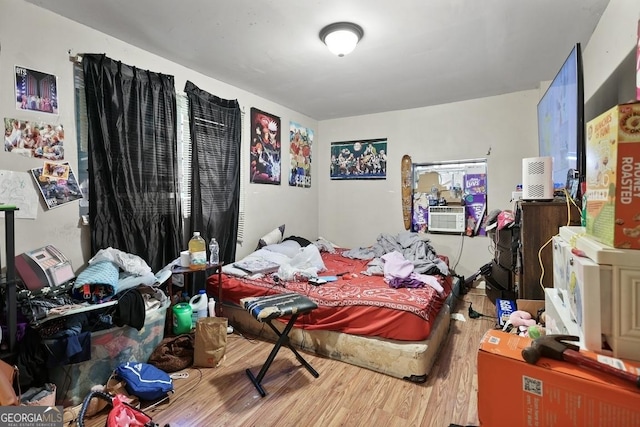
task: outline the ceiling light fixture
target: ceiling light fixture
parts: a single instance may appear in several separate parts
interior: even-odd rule
[[[348,22],[339,22],[328,25],[320,31],[319,37],[327,46],[330,51],[340,57],[342,57],[354,50],[357,44],[362,38],[364,33],[362,28],[356,24]]]

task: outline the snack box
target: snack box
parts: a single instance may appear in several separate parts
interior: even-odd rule
[[[640,249],[640,103],[630,103],[616,106],[587,123],[586,132],[586,233],[603,243],[616,248],[631,249]]]

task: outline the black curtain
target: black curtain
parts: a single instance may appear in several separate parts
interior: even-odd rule
[[[155,272],[179,256],[182,239],[182,222],[178,181],[176,97],[173,77],[136,68],[99,54],[84,54],[82,59],[87,106],[89,166],[89,212],[91,231],[91,250],[93,255],[100,249],[110,247],[141,256]]]
[[[208,242],[213,236],[218,240],[220,247],[220,261],[226,263],[235,261],[239,211],[240,173],[241,113],[237,100],[225,100],[201,90],[191,82],[187,81],[185,89],[189,102],[189,115],[192,146],[192,189],[190,230],[199,231]]]

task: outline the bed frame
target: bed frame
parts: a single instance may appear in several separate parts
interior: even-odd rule
[[[456,295],[460,295],[460,280],[454,276],[452,291],[437,316],[428,339],[420,341],[402,341],[376,337],[369,337],[324,330],[307,330],[299,328],[293,328],[289,335],[290,343],[299,349],[406,380],[417,383],[425,382],[444,342],[448,336],[451,310],[455,309]],[[276,333],[259,322],[244,309],[238,306],[224,304],[224,316],[228,318],[229,323],[240,331],[273,341],[277,339]],[[275,320],[274,325],[282,330],[286,324]]]

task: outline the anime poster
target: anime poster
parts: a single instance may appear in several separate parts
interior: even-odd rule
[[[58,114],[57,77],[54,75],[28,69],[23,67],[15,66],[15,93],[16,109],[25,110],[54,114]]]
[[[31,169],[32,175],[39,189],[48,209],[51,209],[76,200],[83,198],[78,182],[71,168],[67,162],[61,163],[45,162],[43,167]]]
[[[28,157],[43,158],[49,160],[64,160],[64,130],[62,125],[55,125],[42,122],[19,120],[18,119],[4,118],[5,134],[4,151],[22,155]]]
[[[331,142],[331,154],[330,177],[333,180],[368,179],[386,179],[387,147],[387,139],[373,139],[369,140],[340,142]]]
[[[251,132],[250,155],[250,182],[254,183],[273,184],[280,185],[281,179],[281,137],[280,118],[276,116],[261,111],[255,108],[251,108],[251,124],[252,128]]]
[[[296,123],[290,121],[290,146],[291,172],[289,178],[289,185],[298,187],[311,188],[311,164],[312,148],[314,133],[312,129],[307,129]]]

